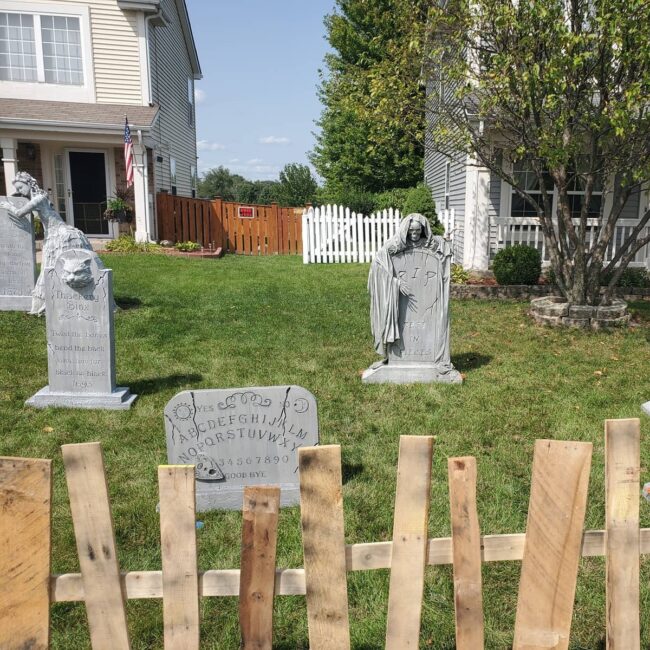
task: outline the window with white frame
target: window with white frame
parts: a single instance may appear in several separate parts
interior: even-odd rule
[[[519,187],[523,189],[529,194],[541,205],[542,199],[542,194],[538,177],[525,161],[517,161],[513,167],[513,175]],[[537,212],[533,204],[519,195],[512,186],[511,193],[510,217],[520,218],[537,217]],[[553,187],[552,180],[548,172],[543,173],[546,191],[552,195]]]
[[[2,11],[0,15],[0,81],[11,81],[36,82],[64,85],[84,86],[84,78],[80,20],[78,16],[37,14]]]
[[[170,176],[171,194],[176,196],[177,192],[177,178],[176,159],[172,157],[169,158],[170,170]]]
[[[196,165],[190,165],[191,190],[192,198],[196,198],[198,182],[197,175],[197,169]]]
[[[572,218],[579,218],[585,199],[585,187],[586,183],[585,179],[576,173],[569,181],[567,193],[569,196]],[[602,180],[598,177],[594,183],[590,200],[587,211],[587,218],[599,218],[601,213],[603,194]]]
[[[445,174],[444,197],[444,206],[447,211],[450,207],[450,175],[451,163],[447,160],[445,167]]]
[[[194,85],[192,77],[188,77],[188,121],[190,127],[194,124]]]

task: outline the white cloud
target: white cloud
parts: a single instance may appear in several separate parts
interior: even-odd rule
[[[198,140],[197,143],[197,149],[205,151],[211,151],[222,150],[226,148],[225,145],[218,143],[205,140]]]
[[[197,104],[201,103],[205,100],[206,96],[206,95],[205,91],[197,87],[195,87],[194,95],[195,97],[195,101]]]
[[[263,161],[263,159],[259,158],[253,158],[247,161],[247,165],[258,165],[262,163]]]
[[[258,141],[262,144],[290,144],[290,139],[286,137],[282,136],[276,136],[273,135],[269,136],[261,137]]]
[[[238,158],[233,158],[229,160],[229,163],[239,163],[240,161],[240,159]]]

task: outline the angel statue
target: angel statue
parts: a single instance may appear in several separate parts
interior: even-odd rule
[[[63,252],[74,249],[84,249],[92,251],[92,247],[86,235],[78,229],[64,222],[50,201],[46,192],[39,187],[36,180],[29,174],[25,172],[18,172],[12,182],[16,191],[13,195],[30,199],[24,205],[17,207],[7,202],[0,202],[0,207],[6,209],[9,216],[22,229],[29,228],[28,216],[33,212],[37,213],[43,226],[44,232],[44,239],[42,253],[41,271],[32,294],[32,304],[30,314],[41,316],[45,313],[45,291],[44,280],[47,269],[53,269],[58,258]],[[104,264],[98,259],[97,263],[102,269]]]
[[[376,352],[384,358],[363,372],[362,381],[369,383],[398,383],[431,382],[460,383],[463,379],[450,361],[449,328],[449,303],[451,250],[449,242],[441,237],[433,235],[427,217],[413,212],[401,221],[398,230],[377,253],[371,265],[368,282],[368,287],[371,299],[371,328]]]

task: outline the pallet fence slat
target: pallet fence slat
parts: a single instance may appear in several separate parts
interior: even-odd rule
[[[477,481],[477,463],[474,457],[448,458],[448,472],[452,539],[455,604],[456,646],[458,650],[482,650],[484,646],[484,627],[482,597],[481,552],[480,530],[477,509],[476,493]]]
[[[27,648],[42,650],[49,647],[51,544],[52,460],[1,457],[0,463],[0,577],[0,648],[7,650],[20,650]]]
[[[125,608],[125,595],[122,590],[119,567],[116,552],[112,518],[101,447],[99,443],[62,445],[62,452],[77,548],[84,589],[84,594],[93,650],[126,650],[130,649]]]
[[[298,449],[300,474],[301,518],[306,586],[306,599],[310,650],[346,650],[350,645],[342,492],[341,447],[337,445],[318,446]]]
[[[640,650],[639,535],[640,426],[639,418],[618,420],[607,420],[605,424],[606,514],[606,533],[607,553],[606,558],[607,630],[607,650]]]
[[[537,440],[535,444],[525,548],[521,571],[515,626],[513,650],[568,649],[588,488],[592,449],[592,443],[552,440]]]
[[[360,571],[391,568],[392,541],[346,545],[346,566],[348,571]],[[525,541],[525,533],[499,535],[486,535],[481,537],[481,556],[483,562],[522,560]],[[239,594],[239,569],[199,571],[199,592],[201,597],[235,596]],[[153,599],[162,597],[162,573],[158,571],[132,571],[121,573],[123,587],[129,599]],[[50,576],[51,602],[71,602],[84,600],[83,582],[80,573],[70,573]],[[275,595],[305,595],[304,569],[280,569],[276,570]],[[451,538],[428,539],[428,552],[427,565],[432,566],[451,565],[453,559]],[[591,530],[583,533],[581,557],[605,557],[605,530]],[[650,528],[640,530],[640,555],[650,555]]]
[[[239,596],[240,624],[243,650],[272,650],[272,637],[273,603],[275,587],[275,569],[278,522],[280,503],[280,488],[273,486],[245,487],[244,494],[243,511],[241,565]]]
[[[163,604],[164,636],[165,650],[199,650],[199,600],[195,516],[195,474],[193,465],[161,465],[158,469],[158,476],[160,500],[160,516]]]
[[[432,436],[401,436],[400,440],[393,528],[393,537],[387,618],[386,649],[418,648],[428,540],[427,530],[431,483],[433,440]]]

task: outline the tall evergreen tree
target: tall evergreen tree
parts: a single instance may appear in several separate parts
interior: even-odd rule
[[[354,189],[377,192],[397,187],[411,187],[421,180],[423,170],[424,92],[420,85],[421,60],[419,47],[412,47],[412,42],[425,27],[427,3],[423,0],[337,0],[337,11],[325,18],[328,40],[334,51],[325,56],[326,71],[321,73],[320,97],[324,107],[318,125],[321,129],[311,159],[330,192]]]

